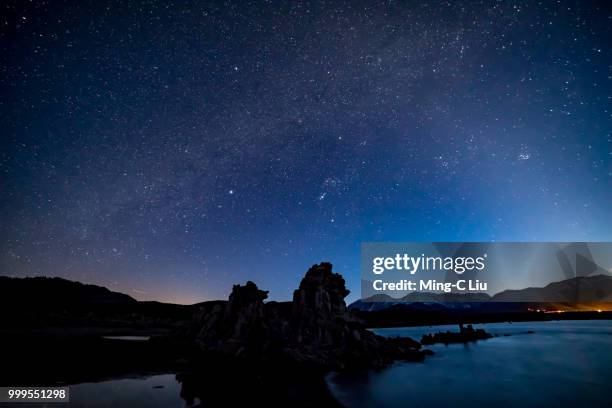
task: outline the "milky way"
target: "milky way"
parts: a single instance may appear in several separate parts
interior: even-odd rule
[[[0,170],[0,274],[16,276],[51,275],[100,284],[139,298],[187,303],[226,296],[232,284],[253,279],[275,299],[288,299],[309,265],[328,259],[347,279],[354,300],[359,290],[359,245],[368,241],[612,241],[612,9],[609,2],[522,1],[506,2],[218,2],[13,2],[2,6],[0,35],[1,143]]]

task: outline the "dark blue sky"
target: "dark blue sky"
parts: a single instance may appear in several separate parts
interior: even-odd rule
[[[226,297],[232,284],[253,279],[275,299],[289,299],[305,270],[313,263],[330,260],[347,279],[353,301],[359,292],[359,244],[364,241],[612,241],[612,8],[607,1],[422,2],[102,2],[102,1],[3,3],[0,24],[0,118],[2,123],[0,161],[0,274],[16,276],[51,275],[104,285],[142,299],[187,302]]]

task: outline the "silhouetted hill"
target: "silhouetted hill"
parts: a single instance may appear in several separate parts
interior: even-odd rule
[[[136,304],[136,300],[128,295],[111,291],[104,287],[72,281],[57,277],[37,277],[17,278],[0,276],[0,304],[17,306],[42,305],[48,307],[78,305],[107,305]]]
[[[181,305],[150,301],[138,301],[128,295],[112,291],[104,287],[72,281],[56,277],[34,277],[24,278],[0,277],[0,327],[87,327],[120,328],[124,330],[156,331],[169,329],[190,320],[196,310],[206,304],[188,305]]]

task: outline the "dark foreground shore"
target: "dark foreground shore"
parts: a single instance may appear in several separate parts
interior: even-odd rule
[[[0,376],[1,386],[52,386],[105,381],[119,378],[142,377],[159,374],[176,373],[181,386],[181,398],[191,404],[195,401],[201,401],[203,406],[250,402],[277,405],[308,406],[341,406],[330,394],[324,379],[324,373],[317,370],[276,364],[252,364],[191,355],[188,349],[175,350],[151,340],[135,341],[114,339],[78,334],[73,330],[63,334],[56,330],[54,334],[32,335],[25,333],[4,333],[2,341],[6,351]],[[128,334],[145,335],[143,331]]]

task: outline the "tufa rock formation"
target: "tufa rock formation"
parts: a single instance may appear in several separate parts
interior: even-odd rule
[[[408,338],[387,339],[368,331],[347,309],[344,299],[349,293],[341,274],[333,273],[331,263],[321,263],[310,268],[294,293],[292,302],[264,302],[268,292],[260,290],[250,281],[243,286],[235,285],[227,302],[216,302],[209,307],[203,308],[186,334],[203,352],[249,360],[298,363],[326,369],[341,369],[351,367],[369,367],[383,366],[395,360],[421,361],[427,352],[420,350],[420,344]]]
[[[475,341],[488,339],[493,337],[491,334],[482,329],[476,329],[470,324],[465,327],[461,323],[459,326],[460,332],[453,332],[449,331],[423,335],[420,342],[425,345],[430,345],[438,343],[442,343],[447,345],[451,343],[460,343],[475,342]]]

